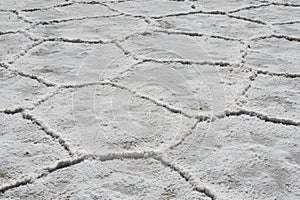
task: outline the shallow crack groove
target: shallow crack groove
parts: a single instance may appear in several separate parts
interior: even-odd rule
[[[25,23],[32,24],[33,22],[29,20],[28,20],[22,16],[20,14],[18,10],[12,10],[11,12],[15,14],[17,17],[19,19],[25,22]]]
[[[26,49],[20,52],[16,55],[14,56],[12,60],[8,61],[9,64],[13,64],[14,63],[19,59],[27,54],[29,51],[45,42],[45,40],[41,39],[37,40],[35,40],[34,41],[33,44],[29,45]],[[31,37],[27,37],[31,40],[33,40]],[[26,35],[25,35],[26,37],[28,36]]]
[[[251,39],[253,41],[257,41],[271,38],[286,39],[286,40],[291,41],[300,42],[300,38],[291,37],[286,35],[281,35],[273,34],[271,35],[263,36]]]
[[[102,2],[104,3],[96,2],[106,7],[110,10],[114,12],[116,12],[122,15],[131,17],[136,18],[138,18],[145,21],[145,23],[150,24],[149,18],[148,20],[147,17],[140,15],[135,15],[119,11],[120,10],[115,9],[110,6],[106,4],[108,2]]]
[[[59,87],[62,88],[81,88],[90,86],[105,85],[106,85],[124,90],[126,90],[130,93],[134,95],[139,98],[144,99],[160,107],[162,107],[170,111],[170,112],[183,115],[183,116],[191,119],[192,118],[201,118],[201,116],[195,117],[188,114],[184,112],[178,108],[176,108],[165,103],[160,101],[158,101],[150,97],[132,90],[131,89],[114,82],[108,81],[98,81],[100,82],[95,82],[87,83],[72,85],[63,85]]]
[[[231,18],[234,18],[240,20],[246,21],[263,25],[266,25],[266,23],[260,20],[250,19],[251,18],[242,17],[237,15],[233,15],[227,12],[223,11],[203,11],[199,10],[201,11],[194,11],[181,13],[171,14],[161,16],[157,16],[151,17],[149,18],[155,19],[159,19],[169,17],[183,16],[196,14],[200,14],[217,15],[222,15],[227,16]]]
[[[8,108],[3,111],[0,111],[1,112],[7,114],[11,114],[11,115],[19,113],[22,113],[24,110],[25,109],[21,107],[17,107],[15,108]]]
[[[0,193],[3,193],[8,190],[21,186],[29,184],[34,183],[35,180],[45,177],[54,172],[61,169],[73,166],[82,162],[86,160],[97,160],[101,162],[116,160],[129,159],[144,159],[153,158],[157,156],[159,152],[151,151],[142,151],[140,152],[133,152],[115,153],[111,153],[104,155],[94,155],[92,154],[82,155],[74,158],[74,157],[68,159],[62,160],[57,161],[53,166],[50,166],[43,169],[47,171],[40,174],[35,177],[28,177],[22,180],[17,181],[14,183],[5,185],[0,188]]]
[[[5,185],[1,187],[0,188],[0,193],[3,193],[8,190],[21,186],[28,184],[33,182],[33,179],[30,177],[26,177],[28,178],[25,178],[21,180],[16,181],[13,183]]]
[[[88,16],[77,18],[61,19],[56,19],[48,21],[40,21],[35,24],[35,26],[38,25],[49,25],[54,24],[67,22],[72,21],[79,21],[89,19],[106,18],[108,18],[122,16],[122,14],[116,14],[114,15],[104,15],[94,16],[90,17]]]
[[[152,98],[149,96],[139,93],[135,91],[132,93],[134,94],[138,97],[142,99],[148,100],[149,101],[161,107],[163,107],[172,112],[173,113],[180,114],[186,117],[192,119],[190,118],[194,118],[193,116],[186,113],[178,108],[176,108],[165,103]]]
[[[205,121],[208,119],[209,119],[209,117],[203,116],[203,118],[199,118],[186,134],[183,136],[182,137],[179,141],[167,148],[169,149],[173,149],[182,144],[188,136],[192,134],[194,130],[200,122]]]
[[[300,7],[300,4],[288,3],[284,2],[286,3],[275,2],[271,2],[272,5],[278,5],[276,6],[280,5],[279,6],[294,7]]]
[[[245,7],[230,11],[227,13],[234,13],[245,10],[258,9],[256,8],[266,7],[272,5],[272,3],[265,3],[267,4],[255,5]]]
[[[114,153],[110,153],[102,155],[94,154],[85,154],[75,158],[72,158],[58,161],[54,166],[47,167],[46,169],[48,173],[44,173],[39,177],[42,177],[60,169],[72,166],[80,163],[86,160],[97,160],[101,162],[111,161],[113,160],[132,159],[146,159],[155,157],[158,153],[159,152],[151,151],[141,151],[139,152],[130,152]]]
[[[300,23],[300,21],[291,21],[287,22],[274,23],[271,25],[282,25],[295,24]]]
[[[104,44],[111,43],[111,41],[107,42],[102,40],[83,40],[78,38],[78,39],[61,38],[60,38],[45,38],[44,41],[50,41],[61,42],[76,43],[94,44]]]
[[[44,125],[41,121],[37,119],[33,116],[30,114],[22,112],[22,117],[27,120],[29,120],[34,124],[36,125],[43,131],[48,135],[52,137],[53,139],[58,140],[59,144],[72,156],[73,154],[70,149],[69,147],[63,139],[57,134],[52,130]]]
[[[19,31],[8,31],[4,32],[0,31],[0,35],[14,34],[21,32]]]
[[[260,20],[252,19],[244,17],[243,17],[236,15],[227,14],[227,16],[233,18],[246,21],[259,24],[264,25],[266,25],[266,23]]]
[[[63,7],[69,6],[75,4],[71,2],[69,3],[60,4],[48,7],[42,8],[37,8],[23,9],[19,11],[28,12],[43,11],[48,10],[52,8]]]
[[[281,76],[287,78],[300,78],[300,74],[284,73],[272,72],[261,70],[257,70],[257,74],[260,74],[272,76]]]
[[[170,34],[179,35],[185,35],[195,37],[207,37],[211,38],[222,39],[228,41],[242,41],[239,39],[237,39],[225,37],[217,35],[209,35],[201,33],[193,32],[177,31],[158,30],[154,30],[154,32]]]
[[[213,200],[217,199],[216,198],[215,194],[212,193],[207,187],[203,186],[197,186],[197,185],[190,174],[184,171],[174,164],[173,164],[165,159],[161,156],[156,156],[153,158],[160,162],[166,167],[167,167],[176,172],[187,182],[192,186],[194,190],[200,193],[206,194],[205,195]]]
[[[197,14],[205,14],[220,15],[226,15],[226,12],[220,11],[213,11],[209,12],[201,11],[193,11],[189,12],[185,12],[181,13],[170,14],[159,16],[150,17],[150,18],[155,19],[159,19],[169,17],[183,16]]]
[[[236,116],[247,115],[253,117],[257,117],[257,118],[262,120],[266,122],[271,122],[273,123],[286,125],[293,126],[299,126],[300,128],[300,122],[297,122],[290,119],[285,119],[273,117],[271,117],[265,114],[259,113],[258,112],[241,109],[242,110],[234,111],[225,111],[225,113],[217,116],[216,117],[220,119],[230,116]]]
[[[32,74],[28,74],[24,72],[18,70],[4,63],[0,63],[0,67],[4,68],[12,72],[17,75],[27,78],[34,80],[48,87],[52,87],[56,86],[56,84],[48,81],[37,76]]]
[[[158,60],[150,58],[146,58],[148,59],[143,59],[140,61],[145,62],[162,63],[176,63],[188,65],[195,65],[193,64],[200,65],[205,65],[220,66],[222,67],[234,65],[234,63],[214,61],[203,61],[199,62],[195,61],[183,60],[177,59],[179,60]]]
[[[129,152],[115,153],[111,153],[103,155],[87,155],[87,158],[94,160],[98,160],[102,162],[114,160],[131,159],[144,159],[153,158],[157,156],[158,154],[158,152],[154,151],[142,151],[138,152]]]
[[[56,84],[43,79],[37,76],[32,74],[28,74],[13,68],[14,69],[8,68],[10,70],[23,77],[29,78],[35,80],[44,85],[48,87],[52,87],[56,86]]]

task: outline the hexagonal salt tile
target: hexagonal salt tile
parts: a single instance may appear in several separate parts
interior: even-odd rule
[[[113,15],[118,14],[118,13],[112,11],[108,8],[102,5],[98,4],[93,5],[91,4],[70,4],[72,5],[62,7],[52,8],[44,10],[39,10],[28,12],[24,11],[19,13],[27,19],[33,21],[44,21],[63,20],[75,19],[87,17],[110,16]]]
[[[78,43],[56,42],[44,42],[27,52],[27,54],[16,61],[13,65],[18,69],[56,83],[65,84],[77,84],[91,82],[96,82],[105,79],[113,78],[123,71],[124,71],[136,62],[132,57],[127,56],[117,47],[113,44],[90,44]]]
[[[242,10],[236,13],[233,14],[236,15],[248,18],[260,20],[270,24],[294,21],[299,21],[300,17],[300,8],[298,7],[278,6],[274,5],[270,5],[270,6],[261,7],[252,9]]]
[[[251,6],[260,5],[261,3],[261,2],[254,0],[226,0],[221,2],[217,0],[199,0],[192,3],[197,7],[195,8],[206,11],[224,11],[226,12],[236,10],[242,8]]]
[[[177,1],[155,0],[150,1],[144,0],[137,0],[135,1],[134,1],[113,2],[109,4],[112,8],[117,10],[123,13],[129,14],[137,16],[154,17],[158,17],[168,15],[193,11],[193,10],[187,2],[181,1]]]
[[[142,64],[137,65],[134,70],[130,71],[119,80],[120,84],[125,86],[137,92],[150,97],[156,100],[194,116],[203,115],[216,115],[226,110],[235,108],[235,99],[239,97],[250,82],[249,77],[253,74],[249,71],[238,67],[224,67],[204,65],[186,65],[174,63],[155,63],[147,62]]]
[[[74,89],[62,90],[57,94],[38,106],[30,113],[39,119],[63,138],[74,152],[85,153],[94,153],[98,154],[134,151],[152,151],[163,149],[176,142],[185,134],[188,132],[195,122],[195,120],[189,119],[179,114],[174,113],[161,106],[158,106],[150,101],[137,97],[126,90],[106,85],[96,85]]]
[[[244,98],[242,107],[246,109],[266,114],[271,117],[274,117],[288,119],[295,121],[299,123],[300,109],[299,110],[300,88],[300,78],[290,78],[262,75],[258,75],[250,88],[247,92],[245,98]]]
[[[29,27],[29,24],[28,24],[22,20],[17,17],[18,16],[10,12],[2,12],[1,10],[0,15],[0,22],[1,20],[0,29],[0,33],[3,32],[8,32],[21,30],[26,28]]]
[[[29,47],[33,42],[22,34],[17,33],[15,34],[8,34],[0,35],[0,62],[8,62],[14,60],[15,56],[19,53],[21,53]]]
[[[185,15],[181,16],[167,17],[162,19],[158,19],[156,22],[158,26],[165,30],[180,31],[180,32],[195,33],[207,35],[221,36],[224,37],[236,39],[246,39],[253,38],[268,34],[271,34],[271,30],[266,26],[236,19],[223,15],[199,14],[194,14],[192,15]]]
[[[39,25],[29,31],[34,37],[55,38],[64,38],[74,40],[110,41],[112,40],[121,39],[136,32],[144,32],[148,25],[145,21],[141,19],[128,16],[115,16],[113,17],[93,18],[80,20],[70,21],[45,25]]]
[[[20,76],[18,76],[11,72],[5,69],[0,68],[0,80],[1,88],[0,86],[1,97],[0,106],[0,110],[10,109],[14,109],[20,107],[31,107],[34,103],[42,98],[48,94],[48,93],[53,91],[53,89],[49,88],[35,80],[34,80]]]
[[[269,38],[261,40],[255,41],[254,42],[249,50],[245,59],[245,64],[250,66],[258,70],[265,71],[273,73],[282,73],[300,74],[299,66],[300,58],[296,56],[300,53],[300,46],[299,42],[294,41],[290,41],[283,38],[279,39],[280,38]]]
[[[203,62],[207,61],[212,62],[233,62],[231,63],[239,62],[241,55],[240,48],[241,50],[242,46],[239,42],[232,41],[228,41],[221,39],[201,37],[194,37],[190,36],[173,34],[161,33],[156,33],[154,34],[145,34],[130,38],[122,42],[121,45],[127,50],[137,57],[144,59],[155,59],[164,61],[177,60],[182,61]]]

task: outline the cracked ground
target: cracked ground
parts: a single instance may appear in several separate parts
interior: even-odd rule
[[[300,0],[294,0],[85,0],[0,0],[0,143],[0,199],[147,199],[254,200],[300,200]]]

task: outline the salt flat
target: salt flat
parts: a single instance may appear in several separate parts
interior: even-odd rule
[[[231,199],[288,200],[300,199],[300,3],[296,0],[87,0],[47,0],[33,1],[1,0],[0,5],[0,155],[0,199],[176,199],[227,200]]]

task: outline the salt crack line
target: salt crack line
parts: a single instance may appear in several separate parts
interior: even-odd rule
[[[257,70],[257,74],[261,74],[271,76],[279,76],[287,78],[300,78],[300,74],[294,73],[296,74],[290,73],[284,73],[272,72],[261,70]]]
[[[255,9],[263,7],[267,7],[273,4],[271,3],[264,3],[266,4],[254,5],[245,7],[230,11],[227,13],[235,13],[240,11],[249,10]]]
[[[140,152],[108,153],[110,154],[100,155],[88,154],[61,160],[57,161],[54,165],[50,166],[44,168],[44,172],[36,175],[34,176],[27,177],[23,179],[16,181],[12,183],[6,184],[1,187],[0,188],[0,193],[4,193],[8,190],[16,188],[20,186],[21,186],[34,183],[37,179],[40,179],[47,176],[56,171],[62,169],[76,165],[86,160],[97,160],[101,162],[112,161],[112,160],[133,159],[147,159],[157,157],[155,156],[159,153],[158,152],[152,151],[140,151]]]
[[[220,67],[231,66],[236,65],[236,63],[232,63],[219,61],[193,61],[180,59],[174,60],[161,60],[149,58],[142,59],[136,58],[144,62],[162,63],[176,63],[188,65],[203,65],[220,66]]]
[[[300,38],[292,37],[286,35],[282,35],[272,34],[273,35],[262,36],[255,38],[251,39],[251,41],[256,41],[272,38],[285,39],[289,41],[291,41],[300,42]]]
[[[20,71],[17,69],[13,67],[3,63],[0,63],[0,67],[7,68],[5,69],[9,70],[14,73],[20,76],[31,79],[35,80],[40,83],[48,87],[52,87],[56,86],[56,84],[52,82],[50,82],[44,79],[32,74],[30,74]]]
[[[191,185],[194,190],[200,193],[206,194],[205,195],[213,200],[217,199],[216,198],[216,195],[209,189],[205,186],[198,186],[196,182],[191,175],[187,172],[186,172],[179,167],[164,158],[165,157],[160,156],[155,156],[154,159],[162,163],[165,167],[169,168],[174,171],[178,173],[183,179]]]
[[[22,112],[22,117],[27,120],[31,121],[32,123],[36,125],[43,131],[48,135],[52,137],[54,140],[58,140],[59,144],[72,156],[73,154],[70,149],[69,146],[70,145],[67,145],[64,139],[62,139],[60,135],[56,133],[52,130],[49,128],[39,120],[37,119],[32,115],[28,113]]]
[[[210,35],[201,33],[193,32],[177,31],[158,30],[154,30],[154,32],[170,34],[171,36],[171,34],[178,35],[185,35],[195,37],[206,37],[220,39],[228,41],[236,41],[241,42],[242,40],[240,39],[230,38],[222,36],[216,35]]]
[[[53,8],[64,7],[69,6],[74,4],[74,1],[73,3],[72,2],[68,3],[58,4],[53,6],[41,8],[35,8],[25,9],[21,9],[20,11],[24,12],[28,12],[43,11],[48,10]]]
[[[56,19],[47,21],[39,21],[34,24],[35,26],[40,25],[48,25],[62,23],[72,21],[79,21],[89,19],[107,18],[122,16],[122,14],[116,14],[112,15],[104,15],[92,16],[88,16],[77,18],[60,19]]]
[[[201,116],[193,116],[186,113],[178,108],[171,106],[161,101],[157,101],[157,100],[145,95],[132,90],[129,88],[120,84],[109,81],[98,81],[100,82],[95,82],[87,83],[72,85],[61,85],[60,88],[80,88],[84,87],[102,85],[106,85],[124,90],[125,90],[139,98],[144,99],[160,107],[162,107],[170,111],[171,113],[180,114],[190,119],[197,118],[201,118]]]
[[[300,122],[294,121],[290,119],[279,118],[275,117],[271,117],[265,114],[256,112],[254,111],[242,109],[241,109],[237,111],[226,111],[222,114],[216,116],[217,119],[220,119],[231,116],[236,116],[247,115],[253,117],[255,117],[266,122],[268,122],[285,125],[291,126],[295,126],[300,127]]]

